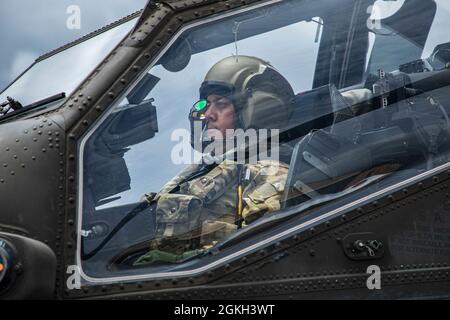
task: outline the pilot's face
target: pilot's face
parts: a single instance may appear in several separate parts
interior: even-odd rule
[[[211,95],[207,97],[208,103],[208,108],[205,115],[208,121],[208,129],[216,129],[214,130],[208,131],[209,136],[218,139],[222,139],[226,137],[226,129],[235,129],[235,109],[233,103],[228,99],[222,96],[218,95]]]

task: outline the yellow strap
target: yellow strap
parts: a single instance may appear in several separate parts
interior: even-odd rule
[[[239,185],[238,188],[238,202],[237,213],[239,218],[242,218],[243,206],[243,190],[242,185]]]

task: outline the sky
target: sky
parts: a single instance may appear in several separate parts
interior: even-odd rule
[[[94,1],[84,0],[0,0],[0,91],[2,90],[34,61],[38,57],[65,44],[134,12],[139,10],[145,6],[147,0],[98,0]],[[67,13],[67,9],[74,5],[80,8],[80,29],[68,29],[67,21],[73,21],[71,13]]]

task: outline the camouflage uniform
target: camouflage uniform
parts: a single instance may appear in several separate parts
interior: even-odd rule
[[[156,221],[157,229],[155,239],[150,252],[138,260],[137,264],[147,263],[157,261],[174,262],[185,257],[212,246],[237,230],[236,220],[237,204],[238,165],[234,161],[226,160],[206,174],[182,184],[178,193],[170,193],[170,191],[192,173],[200,167],[196,165],[189,166],[165,185],[155,197],[156,205]],[[243,193],[243,209],[242,216],[245,226],[263,215],[280,209],[280,200],[283,193],[288,171],[288,165],[277,161],[263,160],[255,164],[245,165],[245,170],[250,172],[249,180],[245,183]]]

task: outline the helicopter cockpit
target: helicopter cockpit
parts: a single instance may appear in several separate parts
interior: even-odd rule
[[[126,96],[118,100],[83,139],[79,146],[81,157],[79,181],[84,190],[78,200],[79,242],[78,262],[86,276],[100,279],[163,276],[193,272],[264,242],[282,236],[287,228],[327,214],[339,215],[341,209],[375,199],[388,190],[401,189],[404,182],[436,169],[450,161],[450,119],[450,39],[446,34],[450,5],[440,0],[353,1],[291,1],[271,1],[224,16],[220,15],[182,28]],[[243,126],[244,139],[237,146],[227,147],[221,152],[207,144],[207,152],[193,148],[192,118],[197,117],[201,137],[205,132],[205,113],[210,103],[199,91],[211,67],[225,58],[238,61],[244,56],[268,62],[257,70],[248,71],[248,81],[236,82],[230,90],[212,91],[235,105],[237,119],[249,117],[249,107],[241,107],[244,94],[255,105],[252,113],[269,120],[260,125]],[[212,182],[215,196],[200,198],[202,179],[222,165],[228,160],[237,177]],[[248,160],[250,151],[255,149],[257,171],[236,161],[236,150],[243,146],[244,160]],[[161,204],[162,194],[176,195],[180,202],[169,202],[166,212]],[[266,172],[262,160],[278,164],[275,173]],[[271,100],[270,112],[257,114],[254,110]],[[267,70],[272,67],[285,79],[290,87],[277,85],[285,81]],[[282,112],[286,113],[282,123],[272,119]],[[166,184],[176,177],[168,190]]]

